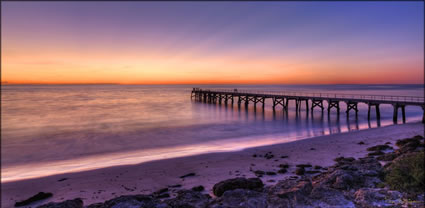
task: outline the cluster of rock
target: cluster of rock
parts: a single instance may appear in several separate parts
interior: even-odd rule
[[[424,200],[423,193],[418,195],[415,202],[411,200],[406,200],[406,194],[386,188],[383,178],[386,170],[391,167],[391,161],[415,151],[424,151],[424,139],[421,135],[416,137],[398,141],[396,144],[399,148],[394,151],[390,145],[380,145],[368,148],[369,151],[382,153],[370,154],[366,157],[357,159],[341,157],[335,159],[336,164],[320,174],[304,175],[306,167],[310,171],[320,167],[311,167],[300,165],[296,168],[300,170],[297,177],[290,177],[270,186],[265,186],[260,178],[235,178],[222,181],[214,185],[213,190],[214,198],[203,192],[203,187],[195,187],[191,190],[179,190],[175,198],[165,195],[168,190],[164,190],[148,195],[137,195],[121,196],[104,202],[84,206],[88,208],[117,208],[121,207],[132,208],[207,208],[275,208],[298,207],[415,207],[423,207]],[[41,208],[80,208],[84,207],[82,199],[75,199],[57,203],[51,203],[38,207]],[[281,169],[287,169],[288,165],[282,165]],[[380,161],[386,161],[383,167]]]

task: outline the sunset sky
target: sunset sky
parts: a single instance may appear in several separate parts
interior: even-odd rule
[[[424,82],[424,2],[418,2],[76,2],[2,2],[1,39],[2,83],[21,83],[68,84],[91,83],[148,84],[242,84],[352,84],[357,83],[390,84],[395,83],[420,84]]]

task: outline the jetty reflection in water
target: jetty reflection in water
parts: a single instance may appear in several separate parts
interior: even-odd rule
[[[390,125],[394,123],[391,119],[392,105],[382,105],[382,111],[389,115],[383,115],[381,119],[376,119],[373,114],[370,120],[367,119],[367,105],[358,104],[361,110],[357,115],[353,113],[347,116],[345,107],[341,105],[341,112],[332,111],[328,114],[327,110],[316,109],[312,110],[310,109],[306,110],[304,106],[300,111],[296,111],[294,101],[290,101],[288,111],[281,108],[276,108],[276,110],[272,110],[272,103],[266,103],[265,108],[259,107],[241,105],[228,103],[229,104],[210,103],[193,100],[192,107],[197,111],[206,111],[220,119],[227,120],[232,120],[236,117],[242,121],[255,123],[256,125],[269,126],[275,127],[273,133],[282,133],[296,131],[298,136],[310,137],[345,132]],[[327,107],[325,103],[325,109]]]

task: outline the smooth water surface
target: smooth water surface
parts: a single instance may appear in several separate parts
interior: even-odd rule
[[[252,104],[248,107],[233,105],[200,103],[190,99],[190,93],[193,87],[208,88],[221,88],[246,90],[316,92],[346,94],[424,96],[424,85],[271,85],[267,86],[245,85],[155,85],[151,86],[141,85],[7,85],[2,87],[1,117],[2,167],[2,182],[38,177],[60,173],[93,169],[111,166],[137,163],[154,160],[212,152],[239,150],[245,148],[291,141],[311,137],[388,125],[392,125],[392,115],[393,109],[391,105],[381,105],[381,121],[377,122],[373,111],[371,122],[367,121],[367,104],[359,104],[359,114],[357,119],[353,114],[348,120],[345,113],[345,104],[341,103],[341,113],[339,117],[333,111],[328,118],[327,110],[322,114],[317,107],[313,113],[305,111],[304,105],[300,114],[295,113],[295,105],[292,100],[287,114],[280,107],[273,113],[271,100],[267,101],[265,110],[253,108]],[[418,107],[407,107],[407,122],[416,122],[422,120],[422,109]]]

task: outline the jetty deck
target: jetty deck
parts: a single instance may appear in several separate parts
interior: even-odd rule
[[[331,113],[331,109],[335,109],[338,114],[340,113],[340,103],[346,103],[346,113],[348,117],[350,112],[354,110],[356,117],[358,113],[358,103],[364,103],[368,105],[368,118],[370,121],[371,109],[375,107],[376,117],[379,121],[380,117],[380,104],[388,104],[392,105],[394,109],[393,116],[393,121],[396,123],[398,119],[398,111],[401,110],[403,122],[405,122],[405,106],[417,106],[422,108],[423,112],[423,117],[422,122],[425,123],[425,101],[424,97],[385,95],[369,95],[347,94],[342,94],[320,93],[316,92],[312,93],[298,92],[276,92],[254,91],[241,91],[237,89],[209,89],[193,88],[191,94],[191,98],[200,101],[212,103],[229,103],[233,104],[236,100],[239,107],[242,103],[247,107],[251,102],[256,109],[258,103],[264,109],[267,98],[273,101],[273,111],[280,105],[284,110],[288,110],[289,102],[291,100],[295,101],[296,111],[300,111],[304,103],[304,105],[306,110],[319,108],[323,113],[324,109],[324,102],[327,101],[327,113]],[[309,103],[311,103],[311,107],[309,109]]]

